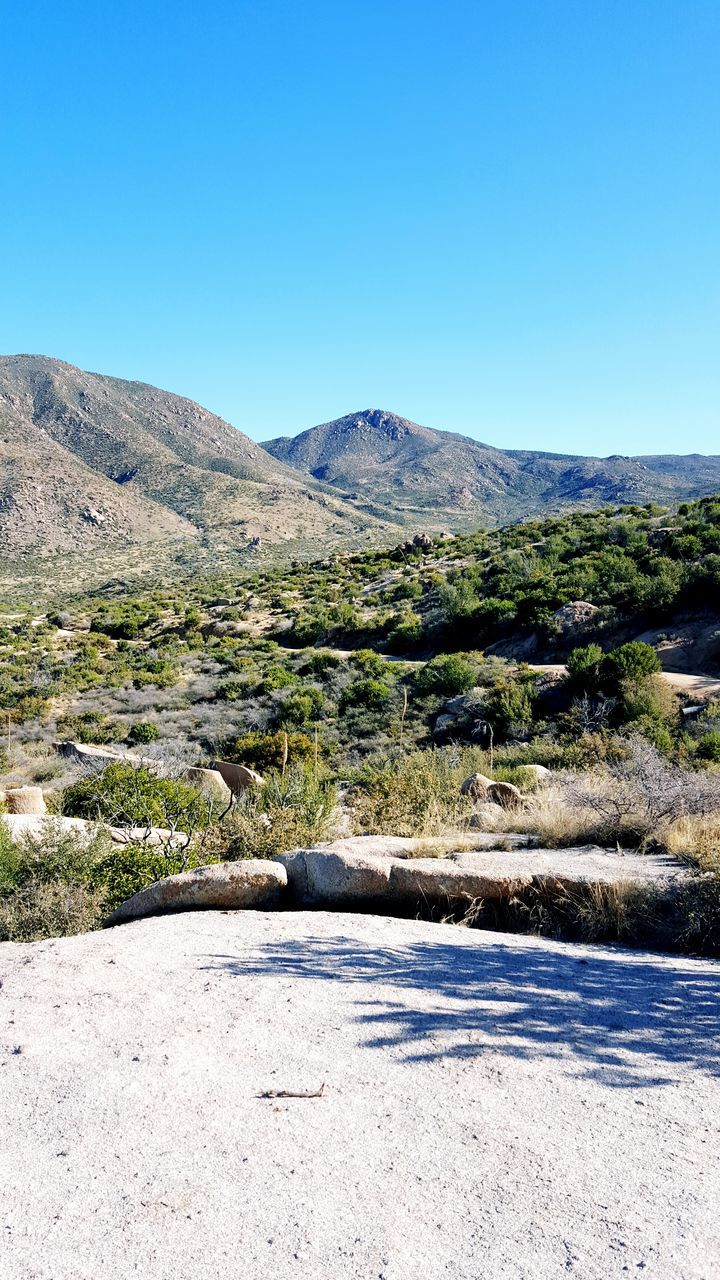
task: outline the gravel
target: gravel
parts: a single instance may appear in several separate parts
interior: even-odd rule
[[[0,947],[0,1203],[0,1272],[5,1280],[125,1280],[346,1280],[503,1280],[507,1278],[710,1280],[720,1274],[720,1083],[720,965],[372,916],[215,911],[146,920],[75,938]],[[321,1098],[257,1096],[318,1091]]]

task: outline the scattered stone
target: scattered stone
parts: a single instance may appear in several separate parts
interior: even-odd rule
[[[258,859],[249,859],[236,862],[211,865],[167,877],[152,884],[129,899],[114,911],[105,923],[108,927],[149,916],[183,911],[208,910],[270,909],[278,906],[283,889],[287,886],[288,878],[285,869],[280,863]]]
[[[491,782],[487,789],[487,798],[492,802],[499,805],[504,808],[509,809],[516,808],[522,805],[523,799],[521,792],[515,785],[506,782],[499,781],[495,782]]]
[[[486,801],[488,797],[488,789],[492,784],[492,780],[478,772],[473,774],[466,778],[461,787],[461,795],[470,797],[475,800],[482,801]]]

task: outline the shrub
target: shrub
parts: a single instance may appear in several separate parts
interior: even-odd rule
[[[720,731],[714,730],[705,734],[700,741],[697,750],[697,755],[699,759],[715,763],[720,764]]]
[[[301,732],[283,732],[263,733],[256,730],[239,737],[228,740],[223,744],[223,755],[228,761],[243,764],[264,773],[274,769],[281,770],[284,762],[290,766],[314,760],[316,747],[313,738]]]
[[[261,694],[270,693],[287,687],[297,683],[298,677],[287,668],[279,664],[275,664],[268,667],[258,687],[257,692]]]
[[[363,672],[365,676],[382,677],[387,668],[387,664],[384,658],[373,650],[369,649],[358,649],[349,657],[349,663]]]
[[[66,814],[117,827],[160,827],[188,834],[207,827],[215,815],[212,801],[187,783],[176,779],[159,777],[146,768],[134,768],[126,763],[110,764],[100,775],[81,779],[64,791],[63,806]]]
[[[423,625],[422,618],[417,614],[410,612],[398,618],[387,635],[387,646],[391,653],[401,653],[419,643],[423,637]]]
[[[601,672],[604,681],[612,691],[618,690],[624,681],[638,681],[661,671],[661,663],[653,647],[641,641],[632,641],[620,646],[603,658]]]
[[[336,789],[330,781],[318,775],[308,763],[291,766],[284,775],[278,772],[271,774],[259,792],[246,792],[235,807],[217,837],[217,848],[225,860],[254,857],[267,858],[286,850],[310,845],[332,837],[337,801]]]
[[[281,705],[279,713],[279,722],[284,727],[300,728],[314,722],[321,714],[324,702],[324,697],[321,691],[315,688],[308,688],[290,694]]]
[[[596,692],[599,686],[601,665],[603,661],[603,652],[600,646],[596,644],[592,644],[576,648],[569,654],[567,661],[568,678],[578,689],[589,692]]]
[[[639,843],[650,838],[662,840],[674,821],[681,816],[704,815],[720,812],[720,779],[701,773],[692,772],[666,760],[655,747],[637,734],[627,741],[622,758],[610,761],[605,769],[578,775],[565,775],[564,796],[570,807],[593,815],[596,823],[596,836],[603,843]]]
[[[434,694],[447,697],[465,693],[475,685],[478,671],[477,664],[470,661],[460,653],[436,656],[423,666],[416,677],[416,688],[422,694]]]
[[[386,706],[390,698],[390,690],[388,685],[382,681],[375,678],[370,677],[353,682],[343,692],[340,703],[341,712],[350,707],[359,707],[377,710]]]
[[[98,926],[105,911],[105,891],[97,876],[97,868],[109,851],[109,839],[101,834],[88,838],[65,832],[49,819],[44,825],[40,838],[26,837],[14,843],[8,841],[4,827],[0,823],[0,941],[32,941],[47,937],[81,933]]]
[[[85,744],[105,744],[121,740],[123,736],[123,731],[118,722],[114,721],[104,713],[99,711],[89,711],[79,714],[70,714],[58,718],[57,725],[58,732],[64,737]]]
[[[148,744],[158,740],[160,733],[158,726],[152,722],[146,721],[139,721],[131,726],[127,734],[126,741],[131,744]]]
[[[410,752],[405,756],[371,761],[362,767],[354,782],[351,799],[356,828],[361,833],[379,833],[402,836],[426,836],[444,832],[462,824],[472,811],[472,802],[460,796],[460,787],[467,776],[475,771],[486,772],[488,768],[487,756],[477,748],[443,748]]]

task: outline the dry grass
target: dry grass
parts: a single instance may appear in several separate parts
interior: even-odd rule
[[[105,891],[103,887],[57,880],[45,883],[31,883],[13,894],[0,898],[0,941],[29,942],[49,937],[69,936],[84,933],[98,927],[104,913]]]
[[[690,863],[703,871],[720,874],[720,814],[712,815],[685,815],[675,820],[668,828],[664,836],[664,843],[668,852]]]
[[[588,811],[570,807],[561,788],[554,786],[548,786],[526,797],[523,807],[512,810],[505,810],[490,804],[478,806],[474,821],[486,832],[503,832],[531,835],[543,848],[567,847],[595,842],[598,836],[598,824],[595,815]]]

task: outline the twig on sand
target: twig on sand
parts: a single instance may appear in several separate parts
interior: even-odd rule
[[[307,1099],[319,1098],[325,1095],[325,1082],[323,1082],[318,1090],[313,1092],[278,1090],[267,1090],[257,1094],[256,1097],[263,1099],[294,1098]]]

